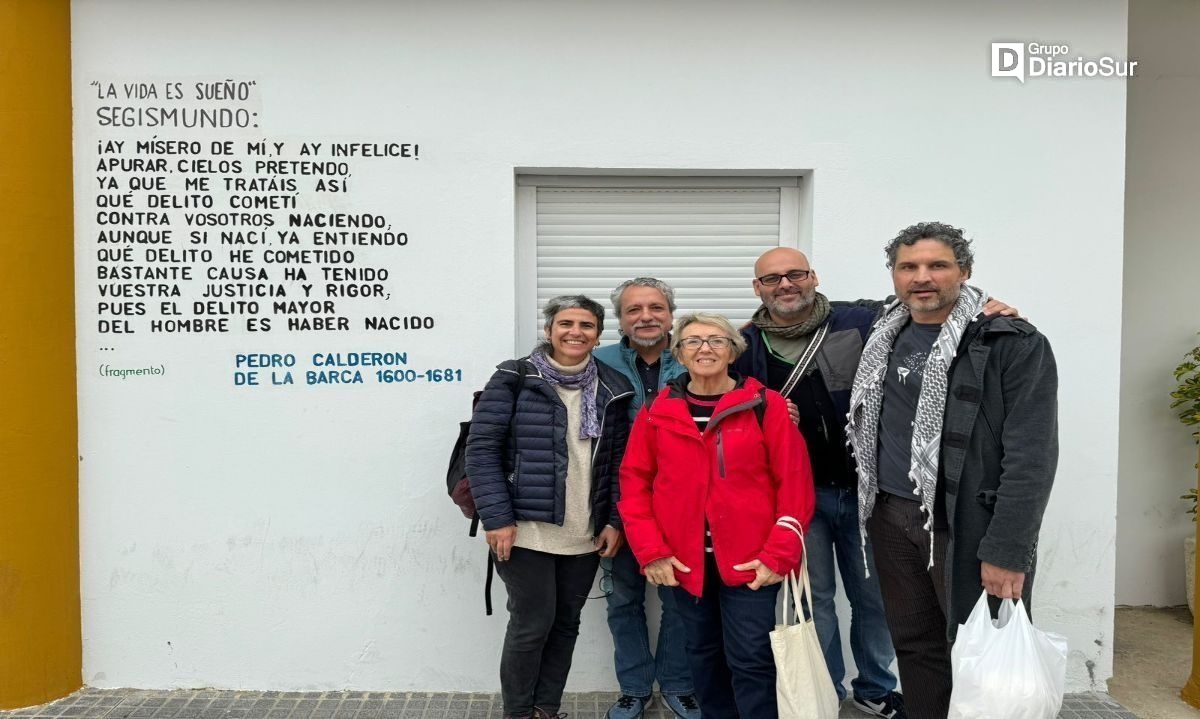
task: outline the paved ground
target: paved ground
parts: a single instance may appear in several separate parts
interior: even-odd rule
[[[1180,689],[1187,681],[1192,665],[1192,618],[1186,606],[1170,608],[1134,607],[1116,607],[1115,614],[1114,652],[1114,677],[1107,683],[1110,694],[1141,719],[1200,719],[1200,711],[1184,702],[1179,695]]]
[[[104,690],[86,688],[64,699],[36,707],[0,713],[0,719],[50,718],[117,719],[494,719],[502,716],[498,694],[463,694],[344,692],[309,693],[289,692],[246,692],[203,690],[154,691],[124,689]],[[1064,719],[1139,719],[1105,695],[1073,694],[1066,697],[1060,717]],[[562,709],[572,719],[600,719],[616,695],[609,693],[569,694]],[[669,719],[657,701],[646,719]],[[847,704],[842,708],[841,717],[867,717]]]

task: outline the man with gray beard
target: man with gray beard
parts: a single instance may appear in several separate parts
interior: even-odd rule
[[[604,588],[608,594],[608,622],[614,643],[614,661],[621,695],[606,714],[606,719],[640,719],[653,698],[653,685],[657,681],[664,704],[680,719],[700,719],[700,710],[695,700],[692,679],[686,657],[683,627],[675,609],[675,594],[665,585],[658,588],[662,609],[656,653],[650,652],[645,609],[646,580],[628,546],[622,546],[614,558],[602,561]],[[622,337],[619,343],[597,349],[593,354],[595,358],[624,374],[634,386],[635,394],[630,406],[630,419],[669,382],[685,371],[670,352],[670,329],[675,308],[674,289],[656,278],[640,277],[622,283],[610,293]]]

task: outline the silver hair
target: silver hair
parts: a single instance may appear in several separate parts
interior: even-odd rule
[[[887,244],[884,249],[887,256],[887,266],[890,270],[894,267],[900,245],[910,246],[921,240],[928,239],[937,240],[948,246],[953,252],[957,265],[969,274],[973,267],[974,254],[970,246],[972,241],[965,238],[963,230],[941,222],[922,222],[907,227]]]
[[[684,315],[676,320],[673,331],[673,340],[672,353],[676,359],[680,359],[680,340],[682,331],[692,324],[702,324],[718,328],[731,342],[731,362],[737,359],[747,348],[747,343],[744,337],[737,331],[726,317],[718,313],[702,312],[695,312]]]
[[[601,304],[584,295],[563,295],[549,299],[544,306],[542,312],[545,320],[544,329],[549,330],[552,326],[554,318],[559,312],[569,309],[581,309],[589,312],[596,317],[598,333],[603,333],[605,310]]]
[[[673,314],[676,309],[674,290],[668,283],[653,277],[638,277],[621,283],[610,293],[610,299],[618,317],[621,315],[622,310],[621,299],[624,291],[629,287],[636,286],[652,288],[658,290],[666,297],[669,311]]]

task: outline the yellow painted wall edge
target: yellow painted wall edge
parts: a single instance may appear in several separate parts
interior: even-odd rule
[[[74,307],[70,0],[0,0],[0,709],[39,704],[71,693],[82,686],[79,562],[78,471]]]

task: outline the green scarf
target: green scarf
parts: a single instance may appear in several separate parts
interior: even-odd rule
[[[751,318],[751,322],[762,331],[768,348],[778,357],[794,364],[808,346],[812,335],[828,318],[830,311],[830,304],[826,296],[818,292],[814,296],[812,311],[807,320],[793,325],[778,325],[774,323],[766,306],[762,305]]]

